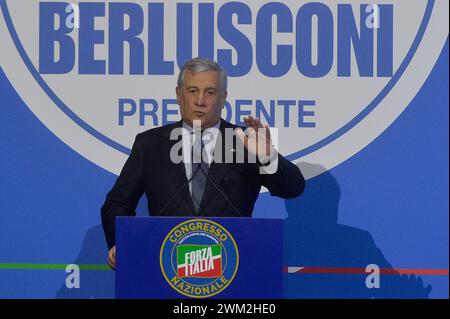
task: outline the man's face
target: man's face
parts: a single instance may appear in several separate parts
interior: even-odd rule
[[[186,71],[181,88],[176,87],[177,101],[180,107],[181,115],[184,121],[191,126],[193,126],[193,121],[200,121],[202,129],[205,129],[213,126],[221,119],[221,111],[227,98],[227,92],[221,92],[219,76],[219,72],[213,71],[207,71],[194,74]]]

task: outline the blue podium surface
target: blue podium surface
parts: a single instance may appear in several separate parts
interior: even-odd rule
[[[208,298],[230,299],[235,298],[283,298],[283,220],[275,219],[233,218],[189,218],[167,217],[118,217],[116,223],[116,298],[193,298],[197,299]]]

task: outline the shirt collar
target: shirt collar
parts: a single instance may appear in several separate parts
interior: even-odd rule
[[[221,120],[219,120],[215,125],[204,130],[202,135],[205,136],[211,135],[211,134],[215,136],[218,134],[221,122]],[[182,125],[183,131],[183,135],[188,135],[193,133],[194,131],[194,129],[188,124],[184,121],[183,121]]]

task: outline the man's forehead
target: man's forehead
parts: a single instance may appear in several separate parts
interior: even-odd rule
[[[195,72],[197,73],[190,72],[186,72],[183,81],[186,86],[189,82],[190,85],[197,83],[199,84],[202,83],[215,86],[215,87],[219,85],[219,72],[212,70],[207,70],[209,71]]]

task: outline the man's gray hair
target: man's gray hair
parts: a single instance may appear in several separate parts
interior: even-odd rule
[[[180,71],[178,78],[177,83],[178,88],[182,88],[183,83],[185,74],[187,72],[194,74],[202,72],[211,71],[217,71],[219,74],[220,89],[222,93],[226,92],[227,88],[227,76],[226,72],[222,69],[218,63],[205,59],[199,58],[195,58],[186,62]]]

